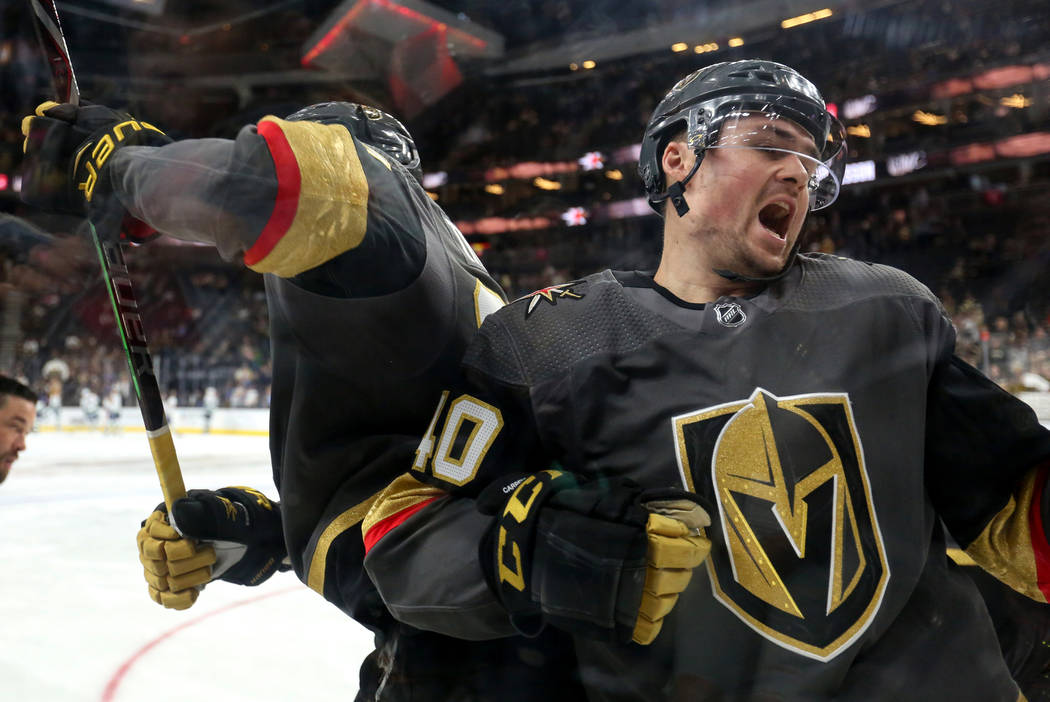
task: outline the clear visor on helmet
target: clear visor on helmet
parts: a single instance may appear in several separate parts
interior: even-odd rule
[[[774,101],[765,104],[745,108],[737,107],[715,117],[708,129],[689,130],[691,140],[706,132],[706,149],[751,149],[763,152],[763,156],[771,161],[783,162],[804,172],[807,186],[809,210],[819,210],[832,204],[839,194],[847,156],[844,126],[827,112],[817,115],[806,115]]]

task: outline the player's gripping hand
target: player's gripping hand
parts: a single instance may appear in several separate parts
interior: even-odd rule
[[[679,490],[645,490],[628,480],[579,482],[576,476],[558,471],[545,471],[520,480],[489,485],[479,498],[480,509],[498,516],[491,541],[483,545],[482,564],[492,564],[489,576],[516,628],[525,635],[535,635],[547,624],[587,637],[622,642],[652,643],[696,567],[707,557],[711,543],[700,530],[711,522],[696,495]]]
[[[79,106],[48,101],[40,105],[22,121],[24,159],[21,198],[27,203],[49,211],[89,217],[106,235],[120,233],[132,241],[145,240],[152,231],[143,224],[125,215],[122,205],[114,198],[106,167],[115,151],[126,146],[140,145],[159,146],[173,141],[159,129],[128,114],[101,105],[83,104]]]
[[[711,543],[701,530],[711,524],[708,513],[692,498],[666,499],[643,502],[643,507],[650,511],[646,528],[648,540],[646,577],[639,612],[632,635],[632,641],[646,645],[654,641],[662,626],[663,618],[670,612],[692,577],[693,569],[701,564],[710,553]]]
[[[167,608],[179,610],[188,608],[196,602],[200,589],[212,579],[212,566],[216,559],[214,548],[207,544],[199,544],[191,539],[181,537],[169,524],[166,507],[162,503],[142,524],[137,536],[138,551],[151,599]]]
[[[227,487],[216,491],[190,490],[186,496],[173,504],[174,528],[169,525],[165,507],[161,503],[139,531],[139,548],[152,598],[166,606],[180,605],[182,609],[193,604],[198,589],[208,582],[219,579],[237,584],[253,586],[265,582],[274,572],[288,570],[279,504],[271,501],[259,491],[244,487]],[[196,555],[186,555],[192,548],[212,554],[209,564],[207,556],[192,560]],[[170,575],[158,581],[158,571],[166,571]],[[162,585],[167,585],[169,596],[165,597]]]

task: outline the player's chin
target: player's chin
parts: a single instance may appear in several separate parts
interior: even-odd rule
[[[767,277],[779,274],[783,269],[787,262],[789,255],[772,255],[767,252],[763,252],[752,256],[748,262],[745,274],[752,277]]]

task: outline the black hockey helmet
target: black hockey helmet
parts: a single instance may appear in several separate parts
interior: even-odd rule
[[[423,180],[419,154],[411,135],[401,122],[389,114],[374,107],[348,102],[325,102],[306,107],[287,117],[288,121],[312,121],[328,124],[340,124],[346,127],[355,137],[368,144],[379,148],[407,169],[419,181]]]
[[[688,208],[682,195],[685,185],[699,166],[705,151],[716,146],[726,118],[759,115],[791,120],[811,135],[817,148],[817,154],[806,155],[812,162],[809,184],[811,210],[828,206],[837,198],[847,155],[844,126],[826,110],[824,99],[812,83],[790,67],[767,60],[741,60],[716,64],[697,70],[677,83],[657,106],[644,132],[639,159],[639,173],[650,204],[658,213],[663,214],[665,200],[670,198],[682,215]],[[697,157],[694,169],[682,182],[667,187],[661,162],[664,149],[671,139],[682,131],[686,131],[686,141]]]

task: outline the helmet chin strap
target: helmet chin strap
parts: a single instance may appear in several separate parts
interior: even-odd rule
[[[713,269],[714,272],[725,279],[736,282],[763,283],[771,283],[781,279],[788,274],[800,248],[801,241],[801,237],[794,245],[789,255],[785,265],[778,273],[770,276],[748,276],[725,269]]]

